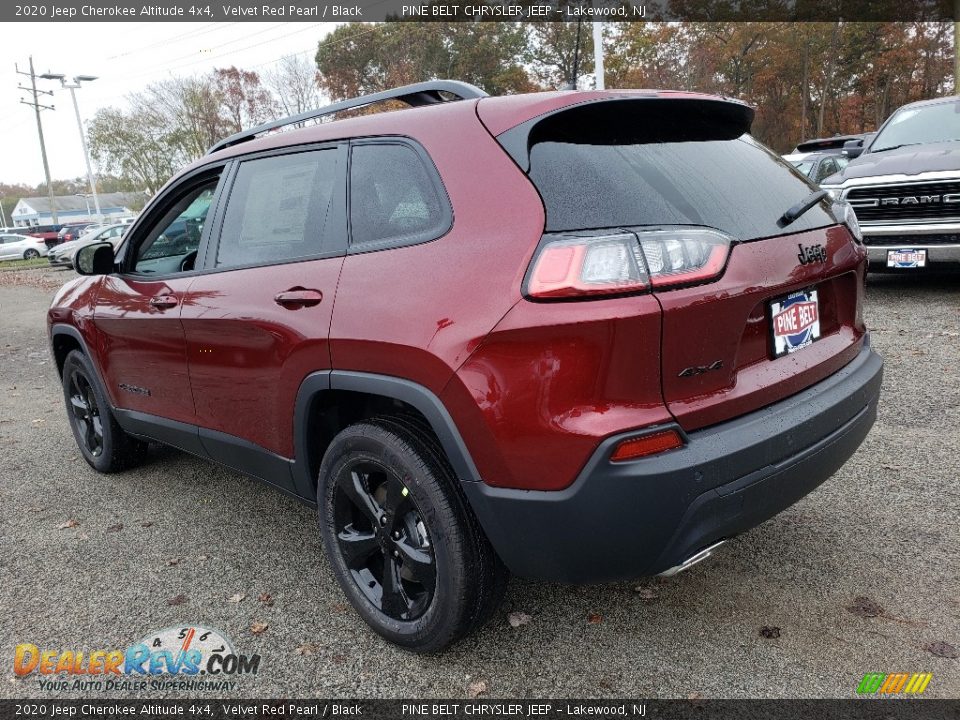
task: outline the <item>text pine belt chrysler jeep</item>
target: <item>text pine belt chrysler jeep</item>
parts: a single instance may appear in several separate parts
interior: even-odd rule
[[[867,143],[860,154],[839,173],[824,179],[822,186],[834,196],[847,202],[854,208],[864,235],[871,270],[916,272],[923,268],[938,269],[960,269],[960,95],[908,104],[894,112]]]
[[[253,475],[317,507],[325,549],[343,591],[366,622],[386,639],[417,651],[438,650],[473,630],[496,610],[510,573],[553,581],[589,583],[679,572],[709,555],[717,545],[775,515],[827,480],[858,448],[875,419],[883,362],[871,349],[861,313],[867,256],[853,214],[748,135],[754,111],[740,102],[692,93],[637,91],[554,92],[494,98],[463,82],[433,81],[339,103],[227,138],[164,187],[131,227],[116,257],[108,242],[81,248],[74,263],[83,276],[60,290],[49,312],[49,331],[73,432],[86,461],[103,473],[133,466],[155,440]],[[415,107],[270,133],[283,126],[384,100],[402,101]]]

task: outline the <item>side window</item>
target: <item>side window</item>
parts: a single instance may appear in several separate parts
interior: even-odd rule
[[[133,265],[135,272],[146,273],[169,273],[193,269],[204,225],[215,194],[218,178],[213,178],[205,181],[189,190],[149,231],[143,242],[139,243]],[[99,240],[108,240],[108,233],[103,233]]]
[[[397,143],[356,144],[351,151],[350,215],[352,247],[360,249],[375,249],[380,246],[425,242],[439,237],[448,230],[451,222],[451,212],[445,194],[438,186],[439,182],[435,172],[411,146]]]
[[[238,169],[225,212],[216,259],[216,267],[235,266],[275,262],[318,255],[331,245],[327,240],[331,203],[338,180],[338,149],[330,148],[243,161]]]
[[[838,171],[837,163],[833,158],[828,158],[823,160],[820,167],[816,181],[819,182],[823,180]]]

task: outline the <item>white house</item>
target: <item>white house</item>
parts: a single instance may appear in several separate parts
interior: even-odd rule
[[[53,224],[50,197],[21,198],[11,212],[11,218],[15,226],[22,227]],[[97,219],[92,196],[69,195],[53,197],[59,223],[93,221]],[[127,193],[117,192],[98,195],[102,215],[105,220],[133,215],[135,212],[129,208],[129,204],[142,205],[144,198],[142,193]]]

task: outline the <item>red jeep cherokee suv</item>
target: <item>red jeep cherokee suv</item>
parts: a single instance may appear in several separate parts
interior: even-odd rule
[[[437,80],[340,103],[227,138],[162,189],[131,228],[116,257],[110,244],[91,245],[77,255],[80,277],[59,291],[49,311],[49,332],[73,431],[85,460],[102,473],[132,467],[155,440],[250,474],[317,506],[326,553],[344,592],[367,623],[388,640],[421,652],[439,649],[468,633],[495,612],[509,573],[580,584],[678,572],[708,555],[717,544],[773,516],[828,479],[858,447],[875,419],[883,362],[871,351],[861,312],[866,257],[855,218],[750,136],[751,108],[730,99],[678,92],[557,92],[494,98],[467,84]],[[282,133],[272,130],[383,100],[401,100],[415,108],[319,123]]]

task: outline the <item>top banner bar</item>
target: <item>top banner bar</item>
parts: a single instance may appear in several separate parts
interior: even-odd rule
[[[366,22],[393,21],[446,22],[495,21],[526,22],[576,21],[645,22],[696,21],[885,22],[942,22],[954,20],[956,7],[953,0],[605,0],[561,2],[529,0],[441,0],[433,3],[410,0],[219,0],[212,2],[201,0],[42,0],[33,4],[3,3],[0,7],[0,22],[33,22],[154,21],[177,22],[215,21]]]

